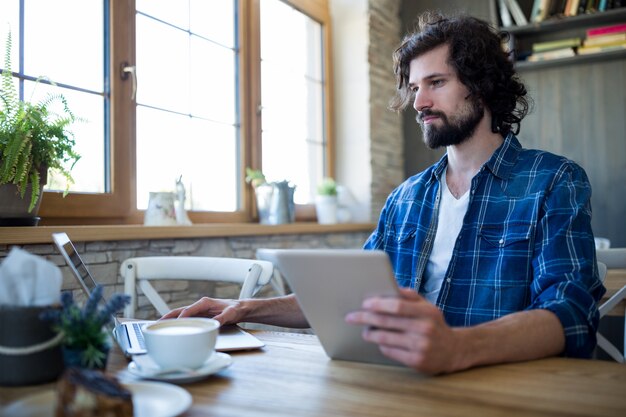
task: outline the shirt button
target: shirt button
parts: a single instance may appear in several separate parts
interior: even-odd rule
[[[447,278],[446,281],[446,282],[450,283],[451,282],[451,278]]]
[[[500,239],[499,242],[500,245],[504,244],[504,239]]]

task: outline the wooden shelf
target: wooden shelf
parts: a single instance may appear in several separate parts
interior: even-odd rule
[[[626,58],[626,50],[618,50],[614,51],[602,52],[592,54],[582,55],[578,55],[571,57],[534,62],[520,61],[515,64],[516,69],[520,71],[524,71],[569,65],[604,61],[616,59],[622,59]]]
[[[577,37],[582,38],[586,37],[586,30],[590,28],[626,22],[626,7],[616,9],[568,17],[550,19],[540,23],[532,23],[527,25],[501,28],[511,34],[510,46],[518,56],[528,54],[534,43],[553,40]],[[523,71],[578,64],[597,62],[615,59],[623,59],[626,55],[626,50],[615,50],[604,52],[543,61],[531,62],[523,60],[517,61],[515,65],[518,70]]]
[[[553,32],[583,27],[590,27],[606,25],[621,22],[626,20],[626,7],[614,9],[603,12],[598,12],[568,17],[556,18],[539,23],[532,23],[522,26],[513,26],[501,28],[515,36],[532,34]]]
[[[126,225],[114,226],[110,225],[100,226],[48,226],[26,227],[0,227],[0,245],[52,243],[51,234],[55,232],[66,232],[74,241],[102,241],[195,238],[272,235],[300,234],[321,234],[363,232],[370,232],[374,230],[376,224],[366,223],[348,223],[328,225],[323,225],[313,222],[299,222],[281,225],[270,225],[233,223],[197,224],[189,226],[158,226]]]

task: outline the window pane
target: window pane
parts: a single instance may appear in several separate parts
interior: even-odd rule
[[[191,113],[196,115],[216,121],[232,124],[236,123],[236,106],[235,87],[236,79],[235,62],[236,56],[233,50],[219,46],[200,38],[193,36],[191,40],[191,63],[190,67],[191,75]]]
[[[189,114],[189,34],[142,15],[137,15],[137,39],[136,54],[138,84],[137,97],[137,103]]]
[[[233,17],[235,10],[234,0],[190,0],[190,30],[198,35],[211,40],[222,45],[233,48],[235,45],[235,30]]]
[[[9,32],[10,31],[12,35],[12,46],[11,61],[14,73],[18,70],[18,60],[20,47],[19,42],[19,1],[0,1],[0,50],[5,51],[6,39]],[[2,53],[0,61],[0,68],[4,68],[4,53]]]
[[[68,102],[68,106],[75,116],[85,119],[75,123],[69,130],[73,133],[76,144],[74,149],[81,157],[74,167],[71,172],[74,182],[70,189],[73,192],[101,193],[105,192],[104,179],[105,175],[104,168],[105,159],[104,138],[104,102],[101,96],[94,94],[88,94],[45,84],[25,81],[25,96],[28,101],[38,102],[49,94],[62,94]],[[66,182],[65,177],[51,173],[45,190],[65,190]],[[55,102],[52,110],[60,113],[59,102]]]
[[[189,6],[188,1],[182,1],[178,0],[174,1],[170,0],[136,0],[136,10],[140,12],[166,22],[179,28],[185,29],[185,30],[189,28]]]
[[[105,109],[106,101],[104,89],[105,83],[105,66],[104,23],[104,1],[60,0],[53,2],[42,0],[4,0],[0,6],[0,19],[8,19],[13,36],[12,59],[13,72],[18,72],[24,90],[21,99],[33,102],[39,101],[49,94],[61,94],[67,99],[70,110],[82,120],[71,127],[76,143],[74,150],[82,156],[71,172],[75,181],[69,190],[73,192],[98,193],[106,192],[105,165],[109,159],[105,152],[105,122]],[[45,190],[65,190],[65,178],[51,173]],[[56,85],[33,82],[28,79],[45,78]],[[20,46],[19,39],[20,30],[24,32],[24,44]],[[20,5],[23,5],[23,20],[20,20]],[[19,61],[23,59],[23,68],[19,68]]]
[[[170,3],[162,2],[149,3],[149,12],[160,20],[142,14],[148,10],[139,8],[149,2],[138,1],[137,28],[137,70],[138,76],[137,113],[137,209],[146,209],[150,191],[174,191],[176,179],[181,176],[187,192],[187,208],[196,211],[237,211],[240,207],[239,174],[240,170],[239,133],[237,106],[237,52],[234,33],[236,12],[234,1],[211,1],[191,2],[191,30],[187,32],[181,21],[170,21],[167,12]],[[174,27],[170,23],[182,27],[185,31]],[[182,19],[175,13],[175,19]]]
[[[175,191],[175,181],[181,175],[186,188],[187,208],[193,210],[220,211],[234,211],[237,207],[237,185],[236,176],[227,174],[237,172],[237,133],[234,127],[149,108],[137,107],[137,130],[142,133],[138,138],[137,148],[138,162],[137,171],[138,209],[146,209],[150,191]]]
[[[307,16],[279,0],[262,0],[261,5],[261,30],[262,124],[263,170],[268,180],[278,180],[287,179],[297,186],[294,198],[297,203],[311,203],[314,199],[316,184],[324,176],[325,152],[323,92],[324,86],[322,62],[322,26]]]
[[[25,8],[24,73],[36,77],[45,76],[55,82],[69,84],[74,86],[97,91],[102,91],[104,71],[103,56],[103,1],[65,0],[29,0],[24,2]]]

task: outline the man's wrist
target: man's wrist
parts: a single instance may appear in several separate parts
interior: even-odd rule
[[[460,371],[475,366],[477,360],[475,357],[476,349],[474,345],[476,344],[476,339],[470,335],[470,328],[464,327],[453,327],[452,330],[454,336],[453,359],[451,362],[452,367],[451,372]]]

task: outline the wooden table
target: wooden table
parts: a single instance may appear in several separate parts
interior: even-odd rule
[[[626,366],[611,362],[557,358],[479,368],[445,376],[425,377],[405,368],[328,360],[315,336],[291,333],[255,332],[267,345],[260,351],[233,353],[233,366],[200,382],[183,385],[193,396],[193,405],[184,416],[274,417],[287,416],[369,416],[373,417],[406,416],[508,416],[609,416],[624,417],[626,413]],[[0,388],[0,404],[50,386],[44,385],[37,387],[15,388]],[[127,361],[116,348],[109,359],[108,372],[113,374],[126,367]]]

